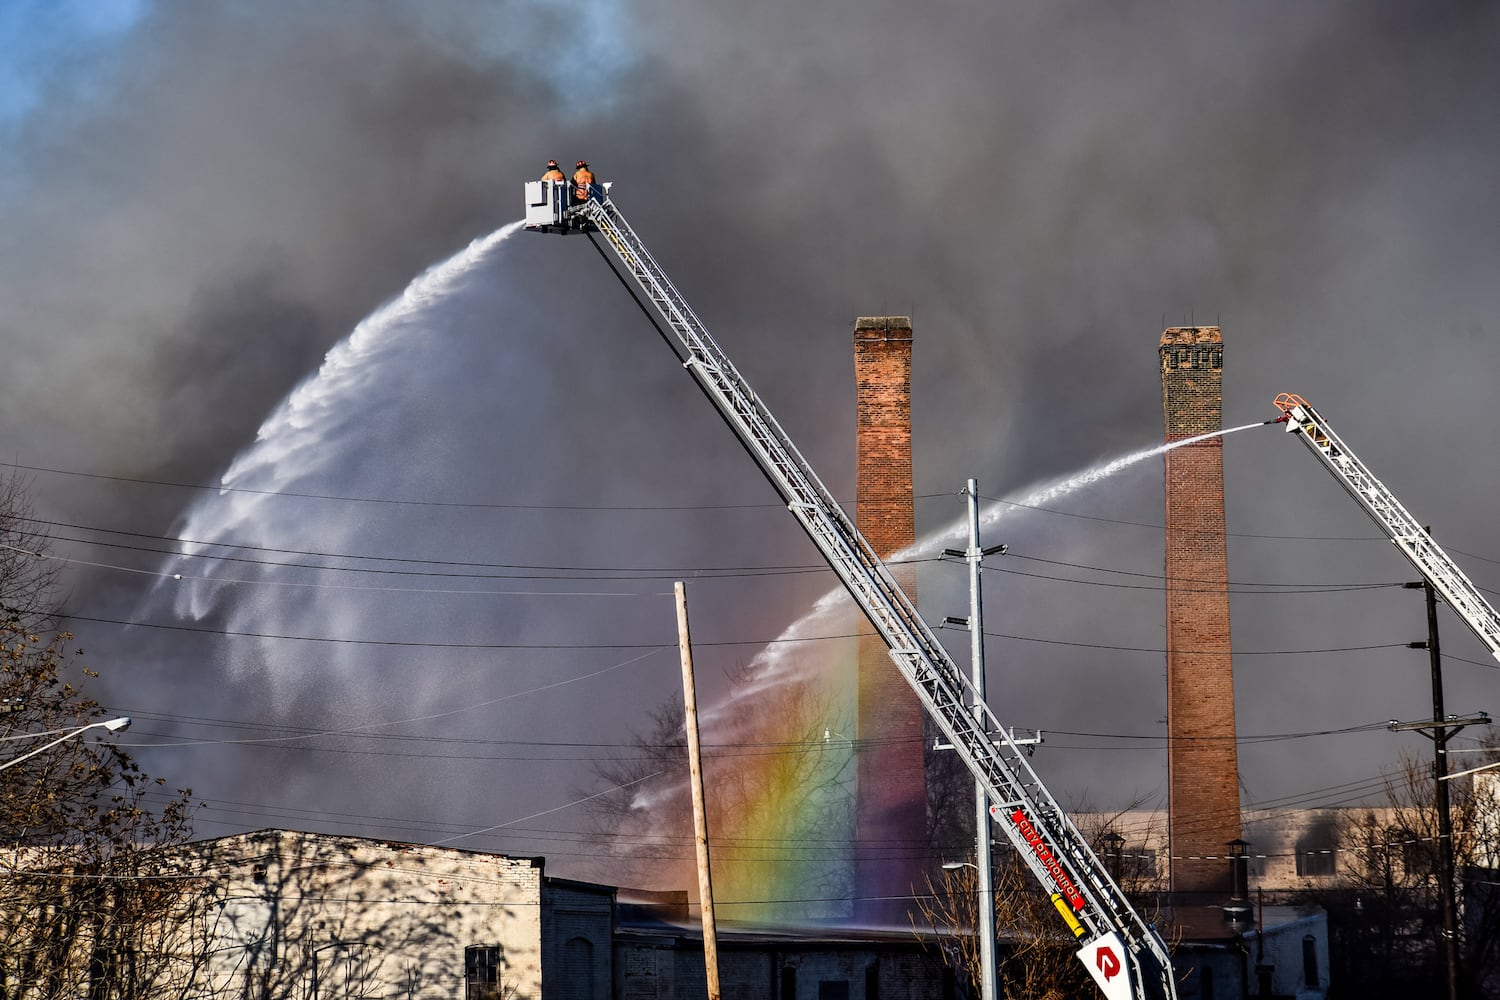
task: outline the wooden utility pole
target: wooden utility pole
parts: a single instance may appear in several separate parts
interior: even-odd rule
[[[708,1000],[721,1000],[707,824],[691,645],[684,582],[678,581],[675,585],[680,654],[683,679],[686,733],[689,757],[695,838]]]
[[[1435,809],[1438,823],[1438,859],[1443,925],[1443,955],[1446,972],[1447,1000],[1456,1000],[1459,993],[1459,933],[1457,912],[1455,863],[1448,782],[1449,776],[1447,743],[1467,725],[1489,723],[1490,719],[1486,712],[1463,718],[1445,712],[1443,693],[1437,611],[1437,591],[1425,572],[1422,581],[1403,584],[1406,589],[1423,589],[1425,598],[1428,638],[1425,642],[1409,642],[1409,648],[1426,649],[1429,653],[1434,718],[1430,721],[1406,723],[1392,722],[1389,727],[1392,731],[1411,730],[1420,731],[1434,741],[1434,756]],[[1430,525],[1424,528],[1431,535]]]
[[[1438,850],[1443,926],[1443,940],[1448,1000],[1457,1000],[1459,972],[1458,935],[1455,889],[1456,875],[1448,782],[1447,742],[1461,726],[1450,726],[1445,715],[1435,587],[1425,576],[1420,583],[1405,585],[1413,590],[1419,587],[1424,591],[1428,632],[1428,641],[1408,644],[1413,648],[1426,648],[1429,653],[1431,675],[1434,724],[1429,734],[1434,744],[1434,769],[1435,803],[1438,826]]]

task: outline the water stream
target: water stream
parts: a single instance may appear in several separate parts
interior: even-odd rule
[[[704,713],[705,722],[733,710],[738,700],[786,680],[808,660],[797,655],[795,639],[832,634],[846,626],[854,604],[841,586],[827,592],[750,661],[748,673],[756,681],[734,692],[730,699]],[[995,500],[980,510],[981,529],[992,528],[1011,513],[1043,507],[1149,459],[1192,444],[1266,425],[1265,420],[1147,447],[1030,489],[1020,500]],[[926,559],[959,542],[967,544],[968,519],[961,514],[945,527],[930,533],[889,557],[889,563]]]
[[[224,545],[281,545],[280,520],[269,505],[276,494],[296,490],[298,484],[316,481],[347,452],[350,439],[368,434],[367,425],[355,418],[363,398],[382,380],[384,372],[422,365],[430,344],[420,336],[438,321],[434,312],[502,242],[523,228],[519,220],[471,242],[466,248],[427,269],[407,285],[403,292],[371,313],[327,353],[318,371],[297,387],[260,426],[254,443],[237,456],[220,480],[221,491],[206,495],[190,508],[178,533],[183,554],[168,562],[165,573],[188,575],[187,564],[198,581],[175,585],[175,612],[195,621],[214,610],[217,585],[201,580],[219,567],[211,557]]]

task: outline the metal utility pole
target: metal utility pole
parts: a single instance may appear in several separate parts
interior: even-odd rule
[[[688,746],[693,813],[708,1000],[721,1000],[707,824],[695,688],[687,607],[684,582],[677,581],[675,588],[680,653],[684,691],[685,725]]]
[[[987,550],[980,548],[977,480],[968,479],[965,490],[969,517],[969,544],[966,550],[946,550],[945,554],[965,558],[969,565],[970,611],[967,621],[971,643],[971,682],[975,722],[982,727],[986,726],[985,689],[982,619],[981,562],[985,555],[1005,551],[1006,546],[1000,544]],[[981,970],[981,1000],[996,1000],[994,893],[992,876],[989,802],[983,786],[976,782],[976,838],[977,928]]]

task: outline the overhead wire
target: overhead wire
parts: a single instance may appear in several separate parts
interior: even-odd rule
[[[254,558],[222,551],[186,552],[181,550],[62,535],[41,534],[46,540],[173,557],[294,569],[424,577],[447,577],[467,579],[664,579],[690,575],[705,578],[793,575],[831,572],[825,564],[788,564],[711,566],[614,566],[500,562],[423,558],[274,547],[244,543],[214,542],[54,521],[34,521],[43,526],[147,540],[173,545],[345,561],[389,564],[374,567],[327,565]],[[1007,559],[981,567],[987,571],[1132,590],[1142,587],[1111,581],[1082,580],[1023,573],[1003,564],[1015,560],[1176,584],[1201,583],[1222,588],[1227,581],[1112,568],[1011,552]],[[1267,590],[1297,594],[1400,587],[1402,582],[1337,582],[1323,583],[1228,580],[1230,593],[1256,593]],[[138,568],[16,549],[38,557],[138,573],[151,573]],[[898,556],[887,559],[887,565],[912,565],[940,561],[942,556]],[[187,577],[212,582],[320,586],[328,585],[203,577]],[[450,572],[446,569],[512,570],[516,573],[476,573]],[[444,572],[404,567],[445,567]],[[158,575],[182,579],[184,574],[162,572]],[[541,575],[548,573],[564,574],[556,577]]]
[[[503,503],[487,501],[453,501],[371,497],[278,490],[266,490],[217,484],[206,484],[92,473],[10,462],[0,462],[0,468],[11,468],[19,471],[223,494],[238,494],[322,500],[362,504],[380,504],[398,506],[508,510],[633,511],[675,511],[705,509],[781,508],[782,504],[770,502],[743,504],[702,505],[592,505]]]
[[[207,728],[267,732],[283,731],[285,735],[261,738],[200,739],[133,729],[134,733],[179,741],[159,744],[116,741],[117,747],[154,749],[217,745],[268,746],[321,738],[346,737],[364,741],[382,741],[495,748],[514,747],[533,748],[532,752],[511,756],[475,754],[440,754],[393,751],[368,751],[336,747],[310,747],[306,749],[337,753],[372,753],[417,759],[539,760],[535,749],[586,750],[629,750],[647,754],[687,751],[685,745],[644,740],[602,741],[507,739],[374,731],[414,722],[448,718],[472,710],[468,708],[400,720],[391,720],[352,727],[309,727],[238,720],[211,720],[197,717],[119,709],[130,713],[132,718]],[[701,745],[706,757],[717,759],[805,753],[927,743],[925,735],[830,741],[824,737],[790,740],[763,740],[705,741]],[[1046,729],[1048,735],[1151,744],[1138,749],[1159,749],[1170,743],[1217,743],[1231,741],[1242,746],[1383,730],[1389,725],[1384,721],[1340,728],[1217,737],[1172,737],[1162,734],[1111,733]],[[474,704],[476,709],[595,677],[623,665]],[[1102,751],[1106,747],[1078,746],[1048,742],[1050,748]],[[563,761],[598,759],[593,757],[558,757]],[[609,757],[613,760],[660,759],[655,756],[636,758]]]
[[[593,579],[579,574],[612,574],[603,578],[614,579],[616,574],[632,574],[634,578],[667,578],[689,574],[699,577],[781,575],[828,571],[826,566],[807,564],[783,566],[682,567],[624,567],[518,563],[498,563],[323,552],[310,550],[282,549],[238,543],[204,542],[104,529],[83,528],[107,533],[132,535],[185,544],[334,559],[427,566],[526,571],[524,575],[509,573],[467,573],[450,571],[380,567],[324,565],[255,558],[210,552],[186,552],[63,536],[46,536],[48,541],[57,541],[192,560],[196,559],[284,568],[380,575],[477,579]],[[548,577],[540,575],[548,572],[575,574],[570,576]],[[910,561],[917,562],[934,561],[933,557]],[[65,558],[43,554],[43,558]]]
[[[472,509],[602,512],[676,512],[697,510],[784,509],[784,505],[777,502],[716,504],[538,504],[391,498],[257,489],[93,473],[12,462],[0,462],[0,467],[21,471],[216,493],[233,493],[366,504]],[[1165,524],[1087,514],[981,494],[979,499],[1012,507],[1065,517],[1165,531]],[[1353,542],[1385,541],[1380,535],[1296,535],[1229,531],[1227,536],[1271,540]],[[1500,559],[1481,555],[1446,545],[1449,551],[1499,565]],[[954,492],[914,494],[914,500],[952,499]],[[851,507],[858,501],[847,499],[838,501],[841,506]]]
[[[196,741],[189,743],[178,742],[166,745],[176,747],[187,745],[237,743],[268,743],[331,736],[351,736],[403,738],[397,734],[377,733],[373,730],[449,718],[472,711],[492,707],[503,702],[556,689],[571,684],[593,679],[642,661],[655,654],[674,647],[667,645],[661,645],[615,664],[584,674],[541,685],[525,690],[471,703],[454,710],[341,728],[310,730],[292,735],[253,740]],[[155,713],[154,718],[171,720],[171,716]],[[143,746],[116,741],[117,746]],[[136,717],[152,717],[154,713],[138,713]]]
[[[432,648],[486,650],[579,650],[656,648],[665,644],[660,641],[623,641],[584,643],[507,643],[381,639],[283,634],[71,614],[64,616],[68,621],[153,629],[213,636],[398,648]],[[711,648],[743,646],[764,646],[852,639],[864,634],[856,632],[805,636],[694,641],[695,647]],[[1142,647],[1086,642],[986,631],[985,637],[1044,644],[1122,652],[1165,654],[1165,647]],[[1360,652],[1407,647],[1408,643],[1404,641],[1350,646],[1262,650],[1234,650],[1236,656],[1270,656]],[[1175,650],[1179,653],[1222,653],[1215,650]]]
[[[1057,565],[1068,568],[1138,577],[1154,577],[1161,580],[1166,578],[1150,574],[1137,573],[1100,567],[1090,567],[1085,565],[1023,556],[1018,556],[1014,558],[1025,559],[1043,564]],[[1293,653],[1338,652],[1359,651],[1383,648],[1393,648],[1406,645],[1404,643],[1350,647],[1340,647],[1331,649],[1313,650],[1288,650],[1242,651],[1251,655],[1281,655]],[[1062,642],[1058,640],[1047,640],[1024,636],[1007,636],[996,633],[994,637],[1014,639],[1025,641],[1057,642],[1064,645],[1070,645],[1117,650],[1145,652],[1164,652],[1161,650],[1107,645],[1070,642]],[[1110,581],[1071,580],[1063,577],[1050,577],[1040,574],[1028,574],[1017,571],[1011,571],[1018,575],[1033,576],[1043,579],[1051,579],[1066,582],[1094,585],[1114,586],[1124,589],[1144,589],[1144,585],[1133,585]],[[1374,589],[1397,586],[1395,584],[1357,584],[1328,589],[1349,590],[1359,590]],[[827,571],[821,567],[783,567],[770,570],[776,572],[815,572]],[[1057,511],[1048,512],[1072,516],[1088,517],[1093,520],[1111,521],[1116,519],[1097,518],[1086,515],[1072,515],[1067,512]],[[1302,540],[1308,540],[1306,536],[1248,536],[1250,537],[1283,538]],[[1494,668],[1494,664],[1481,663],[1471,660],[1465,660],[1460,657],[1450,657],[1467,663]],[[1282,585],[1278,584],[1251,584],[1246,586],[1273,587],[1284,586],[1290,588],[1300,586],[1293,584]],[[272,636],[259,636],[265,638],[311,639],[315,637]],[[327,567],[313,566],[292,568],[326,569],[350,569],[345,567]],[[1371,540],[1364,538],[1334,538],[1325,540],[1348,541]],[[1308,585],[1300,585],[1303,589],[1299,591],[1287,591],[1305,593],[1320,592],[1317,590],[1306,589]],[[110,544],[106,543],[69,539],[67,541],[76,541],[83,544]],[[353,556],[348,556],[352,559],[379,559],[383,557]],[[478,836],[487,831],[475,831],[462,836]],[[569,646],[565,648],[602,648],[596,645],[576,647]],[[1345,792],[1323,793],[1325,796],[1347,794],[1347,789]],[[388,643],[382,642],[381,645],[407,645],[404,643]],[[843,638],[843,636],[831,636],[829,637],[811,637],[814,638]],[[621,508],[578,508],[582,509],[623,509]],[[501,648],[537,648],[535,647],[515,647],[507,646]],[[140,623],[113,622],[117,624],[144,624]],[[452,506],[476,506],[468,504],[455,504]],[[81,530],[97,530],[84,527]],[[706,643],[706,645],[718,645],[718,643]],[[558,648],[551,646],[539,647],[542,648]],[[237,634],[226,631],[222,634]],[[752,505],[756,506],[777,506],[775,505]],[[744,643],[722,643],[727,645]],[[154,551],[147,548],[140,551]],[[1160,527],[1151,525],[1142,525],[1149,527]],[[495,648],[486,644],[485,648]],[[756,642],[756,640],[747,640],[746,642]],[[499,829],[499,827],[493,827],[489,830]],[[469,644],[457,644],[464,647]],[[1099,734],[1087,734],[1096,737]],[[308,554],[325,555],[316,553],[306,553]],[[764,571],[757,567],[757,572]],[[640,508],[622,508],[626,509],[642,509]],[[97,621],[100,619],[83,619]],[[786,641],[803,641],[797,639]],[[1118,522],[1122,523],[1137,523],[1135,522]],[[436,591],[440,593],[446,593],[446,591]],[[512,506],[510,505],[494,505],[498,506]],[[619,570],[625,573],[629,570]],[[433,645],[431,644],[415,644],[419,645]],[[1295,738],[1289,736],[1280,738]],[[339,640],[324,640],[328,641],[341,641]],[[566,805],[558,808],[567,808]],[[582,571],[588,571],[585,567]],[[1483,559],[1486,557],[1475,557]],[[355,570],[362,572],[366,570]],[[1154,587],[1150,589],[1161,589]]]
[[[488,836],[503,828],[508,838],[549,844],[548,855],[604,858],[619,857],[619,848],[584,852],[563,850],[558,845],[599,843],[600,834],[584,830],[566,830],[518,826],[524,818],[476,830],[466,824],[315,809],[228,800],[202,803],[209,811],[255,818],[284,819],[367,827],[371,829],[431,832],[458,832],[459,836]],[[731,833],[715,836],[715,843],[735,851],[756,851],[762,860],[809,860],[818,852],[830,857],[852,857],[847,839],[838,837],[743,837]],[[1274,812],[1308,803],[1319,803],[1311,808],[1347,808],[1347,804],[1389,790],[1388,774],[1304,791],[1247,807],[1252,815],[1257,812]],[[649,848],[654,859],[690,860],[691,837],[685,833],[615,831],[604,835],[611,844]],[[917,857],[918,853],[896,838],[874,845],[873,853],[884,858]],[[546,812],[554,812],[626,786],[621,786],[588,795]],[[1317,851],[1259,852],[1254,857],[1287,857]],[[1178,833],[1189,831],[1196,817],[1185,816]],[[226,826],[231,824],[209,820],[213,825]],[[662,853],[675,847],[677,854]]]

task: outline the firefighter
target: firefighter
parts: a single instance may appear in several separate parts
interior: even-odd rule
[[[595,180],[594,175],[585,160],[579,160],[576,165],[576,169],[572,179],[573,183],[573,198],[576,203],[582,204],[595,194],[594,184]]]
[[[541,177],[541,181],[566,181],[566,175],[562,172],[558,163],[555,159],[549,159],[546,166],[546,170]]]

